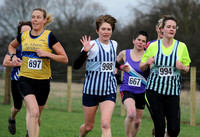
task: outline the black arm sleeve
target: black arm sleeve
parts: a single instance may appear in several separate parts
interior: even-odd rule
[[[74,62],[74,66],[73,64],[75,70],[77,70],[81,68],[85,61],[87,57],[87,52],[86,52],[83,50],[78,57]]]
[[[150,70],[149,65],[148,67],[144,72],[145,76],[148,77],[150,73]]]
[[[120,68],[121,64],[116,61],[115,65],[115,69],[116,68],[120,70]]]
[[[52,46],[58,42],[59,42],[53,33],[51,32],[49,35],[49,47],[52,48]]]
[[[18,34],[16,38],[18,42],[20,45],[21,43],[21,35],[22,33],[21,32],[19,36]]]

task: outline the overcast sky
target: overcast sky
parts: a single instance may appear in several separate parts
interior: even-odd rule
[[[102,14],[109,14],[115,17],[120,24],[127,24],[129,20],[134,18],[135,17],[131,17],[129,16],[131,8],[132,7],[138,7],[140,1],[145,1],[143,0],[93,0],[91,1],[95,1],[99,3],[103,6],[105,7],[106,11],[106,13],[99,13]],[[0,0],[0,4],[3,4],[1,3],[5,0]]]
[[[130,13],[131,7],[137,7],[139,3],[139,1],[143,1],[141,0],[92,0],[95,1],[99,3],[103,6],[104,6],[107,12],[106,13],[111,15],[115,17],[118,21],[119,22],[123,24],[126,24],[126,22],[130,21],[130,17],[132,20],[134,17],[131,18],[129,15]]]

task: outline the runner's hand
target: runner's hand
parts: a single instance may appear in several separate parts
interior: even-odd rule
[[[89,35],[88,40],[86,35],[81,37],[83,38],[81,39],[80,40],[84,48],[83,50],[86,52],[90,51],[90,50],[95,44],[94,42],[91,46],[90,43],[91,38]]]

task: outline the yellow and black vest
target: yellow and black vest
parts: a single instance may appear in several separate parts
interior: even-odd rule
[[[49,79],[51,76],[50,59],[45,57],[39,57],[36,52],[36,49],[41,49],[47,52],[52,52],[52,50],[49,46],[49,34],[52,32],[48,30],[44,30],[38,37],[34,38],[30,36],[30,31],[23,32],[21,37],[22,41],[21,46],[22,44],[22,64],[20,70],[19,76],[22,76],[34,79]]]

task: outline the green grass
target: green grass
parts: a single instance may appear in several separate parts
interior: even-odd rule
[[[48,100],[48,108],[43,111],[41,119],[42,119],[42,123],[40,129],[40,137],[78,137],[79,133],[79,128],[81,124],[83,124],[84,120],[81,99],[81,92],[82,84],[73,86],[72,93],[72,112],[67,112],[67,105],[66,88],[65,84],[59,85],[59,83],[53,83],[50,94]],[[4,99],[4,85],[0,83],[0,137],[9,137],[13,136],[8,132],[8,119],[10,112],[11,105],[3,105]],[[121,110],[121,100],[118,98],[112,119],[111,123],[112,133],[112,137],[125,137],[125,133],[124,122],[125,116],[120,116]],[[151,137],[151,132],[153,127],[153,123],[150,117],[147,109],[146,108],[143,117],[141,127],[138,133],[137,137]],[[23,137],[26,135],[25,114],[25,110],[24,105],[22,109],[19,113],[16,118],[17,128],[17,133],[12,137]],[[178,137],[199,137],[200,131],[200,126],[194,126],[188,125],[188,124],[181,123],[181,131]],[[87,137],[101,137],[100,118],[100,113],[98,109],[95,122],[94,129],[88,135]],[[186,101],[185,105],[181,106],[181,119],[188,122],[190,117],[189,115],[190,109],[187,105],[188,104]],[[199,109],[196,118],[198,125],[200,122]],[[79,89],[75,88],[79,87]]]
[[[80,126],[83,122],[84,121],[82,112],[68,112],[59,110],[49,109],[45,109],[42,114],[42,123],[40,129],[40,137],[78,137],[79,133],[79,128]],[[113,137],[125,137],[124,120],[125,117],[121,117],[117,111],[119,111],[119,106],[116,106],[116,108],[112,118],[111,126],[112,128],[112,133]],[[6,105],[0,104],[0,124],[0,137],[9,137],[11,136],[8,131],[8,117],[10,113],[10,109],[11,107],[10,105]],[[17,116],[16,120],[17,126],[17,132],[15,136],[16,137],[21,137],[25,136],[26,132],[25,119],[25,109],[24,106]],[[187,125],[188,124],[181,124],[181,131],[179,136],[182,137],[199,137],[200,131],[200,127]],[[151,137],[151,131],[153,126],[152,121],[151,119],[147,118],[145,118],[146,113],[142,120],[141,128],[138,134],[139,137]],[[88,134],[88,137],[100,137],[101,135],[100,124],[100,116],[99,111],[98,111],[94,128],[92,132]],[[0,98],[1,98],[2,101],[2,95]]]

